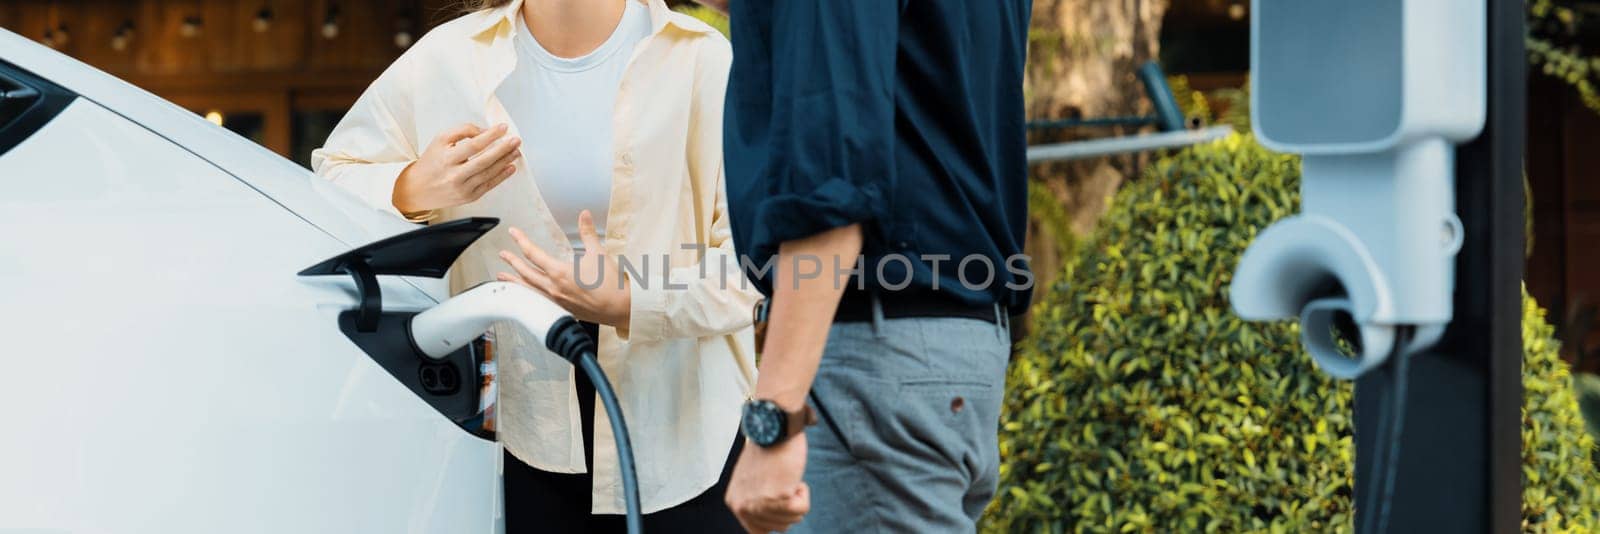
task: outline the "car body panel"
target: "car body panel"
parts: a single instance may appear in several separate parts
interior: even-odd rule
[[[0,58],[82,95],[37,133],[0,156],[0,357],[9,385],[0,389],[4,426],[0,439],[0,529],[77,533],[324,532],[496,532],[499,526],[499,446],[465,432],[402,385],[346,338],[335,319],[358,301],[351,282],[340,277],[300,278],[297,271],[342,251],[414,227],[366,206],[293,164],[162,100],[0,29]],[[422,310],[438,299],[404,279],[386,277],[381,284],[387,310]]]
[[[414,229],[414,225],[365,204],[347,192],[324,180],[312,179],[305,169],[257,144],[209,122],[200,116],[133,85],[16,34],[0,28],[0,58],[34,74],[75,92],[80,98],[92,101],[203,158],[352,248],[359,245]],[[437,301],[448,297],[447,285],[430,280],[406,278]]]

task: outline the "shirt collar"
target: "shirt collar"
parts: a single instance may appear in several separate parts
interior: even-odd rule
[[[516,27],[516,17],[520,16],[523,0],[513,0],[506,5],[484,12],[472,35],[478,38],[496,39],[510,36]],[[659,34],[668,24],[692,33],[704,33],[714,30],[705,25],[686,25],[673,18],[664,0],[626,0],[640,2],[648,6],[652,29],[651,35]]]

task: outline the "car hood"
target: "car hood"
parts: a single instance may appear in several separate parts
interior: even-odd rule
[[[169,140],[222,170],[289,211],[351,248],[417,228],[417,226],[366,204],[349,193],[292,162],[249,140],[211,123],[194,113],[113,76],[19,35],[0,28],[0,59],[59,85]],[[443,283],[426,279],[410,281],[436,301],[445,296]]]

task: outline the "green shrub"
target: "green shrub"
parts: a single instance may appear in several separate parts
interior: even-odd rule
[[[1238,135],[1159,160],[1142,179],[1123,187],[1100,226],[1035,309],[1034,334],[1012,365],[1001,439],[1001,489],[983,528],[987,531],[1190,532],[1350,532],[1353,458],[1350,384],[1325,378],[1300,349],[1295,323],[1245,323],[1232,314],[1226,295],[1237,260],[1259,229],[1298,210],[1298,159],[1268,152],[1247,135]],[[1600,478],[1587,458],[1595,443],[1586,435],[1566,370],[1540,310],[1529,299],[1525,319],[1525,525],[1531,531],[1593,530],[1600,505]]]
[[[705,22],[726,36],[730,35],[729,21],[728,17],[719,12],[710,8],[698,5],[686,5],[676,8],[677,11],[687,14]]]
[[[1600,477],[1591,458],[1596,451],[1595,441],[1587,431],[1585,420],[1579,404],[1579,389],[1559,353],[1559,345],[1554,339],[1554,329],[1545,319],[1545,312],[1524,292],[1522,333],[1524,352],[1524,404],[1522,412],[1523,499],[1524,530],[1538,532],[1600,532]]]

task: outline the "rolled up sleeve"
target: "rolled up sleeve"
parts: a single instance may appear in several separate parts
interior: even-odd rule
[[[743,278],[734,248],[725,190],[723,138],[724,100],[733,53],[724,39],[717,35],[704,44],[697,66],[687,142],[687,165],[698,205],[709,207],[710,221],[695,221],[702,240],[693,246],[699,257],[697,262],[668,270],[660,280],[631,280],[630,328],[618,335],[635,342],[677,338],[698,338],[735,333],[750,326],[754,306],[760,296]]]
[[[718,209],[710,243],[700,250],[701,256],[697,264],[670,269],[658,280],[630,280],[631,291],[630,330],[618,334],[635,341],[680,338],[697,338],[732,334],[749,327],[752,322],[752,311],[760,296],[742,277],[719,194]]]
[[[311,158],[313,172],[354,194],[375,208],[401,216],[393,204],[393,193],[396,181],[403,170],[417,159],[420,149],[411,124],[414,111],[408,90],[408,56],[402,56],[364,92],[331,133],[324,146],[314,151]],[[432,214],[424,213],[407,218],[415,223],[424,220]]]
[[[768,142],[773,154],[765,176],[753,177],[766,181],[765,196],[753,208],[752,239],[756,254],[773,254],[782,243],[851,224],[872,222],[888,214],[885,193],[894,187],[894,85],[900,0],[812,0],[775,2],[771,6],[770,59],[773,98]]]

